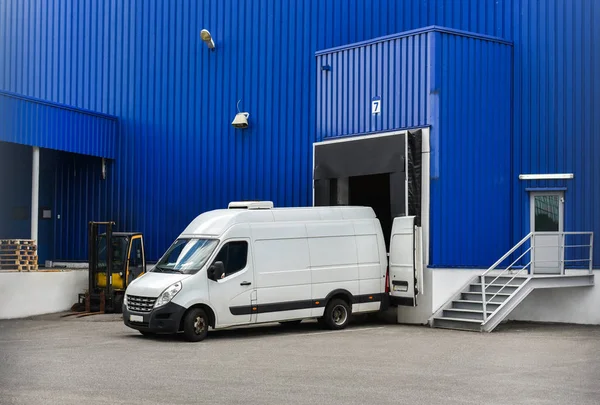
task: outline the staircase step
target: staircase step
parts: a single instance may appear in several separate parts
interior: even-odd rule
[[[504,293],[486,293],[486,299],[488,302],[491,298],[491,302],[495,302],[500,303],[504,302],[512,294]],[[461,300],[477,301],[481,301],[482,297],[482,293],[469,292],[461,293]]]
[[[517,276],[511,275],[505,275],[501,276],[496,279],[496,276],[489,275],[485,276],[485,280],[486,284],[505,284],[510,281],[510,285],[521,285],[527,280],[528,276],[525,274]],[[477,278],[480,282],[481,277]]]
[[[511,284],[507,285],[497,284],[499,285],[493,284],[486,284],[486,293],[490,292],[491,293],[495,293],[501,290],[502,293],[512,293],[521,286],[519,285]],[[470,292],[482,292],[482,287],[481,283],[474,283],[469,286]]]
[[[437,317],[433,319],[432,326],[438,328],[453,329],[457,330],[476,331],[481,331],[481,326],[482,322],[478,320],[468,319],[453,318],[443,317]]]
[[[452,302],[452,307],[448,309],[467,309],[483,311],[483,305],[481,300],[477,301],[465,300],[456,300]],[[489,302],[486,304],[486,308],[488,311],[493,311],[497,309],[502,303],[496,302]]]
[[[443,310],[443,318],[468,319],[472,319],[476,320],[483,321],[483,310],[460,309],[456,308],[447,309]],[[493,312],[487,311],[488,317]]]

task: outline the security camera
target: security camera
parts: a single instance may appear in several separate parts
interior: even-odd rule
[[[232,120],[232,125],[233,127],[243,129],[248,127],[248,119],[250,114],[246,112],[239,112],[241,113],[237,113],[233,121]]]

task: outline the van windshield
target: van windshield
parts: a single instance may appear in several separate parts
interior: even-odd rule
[[[158,262],[153,270],[155,272],[172,272],[186,274],[193,274],[199,271],[204,265],[218,244],[218,240],[214,239],[177,239]]]

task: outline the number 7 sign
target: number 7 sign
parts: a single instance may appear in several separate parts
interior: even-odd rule
[[[373,97],[371,103],[371,108],[372,114],[379,114],[381,110],[381,98],[377,96],[378,97]]]

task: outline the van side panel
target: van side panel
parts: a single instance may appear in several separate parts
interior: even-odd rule
[[[354,227],[351,221],[337,222],[325,222],[306,224],[310,257],[312,288],[312,299],[316,301],[325,299],[331,291],[341,289],[346,290],[354,296],[359,294],[358,270],[356,238],[354,234]],[[312,309],[312,316],[322,316],[324,309],[321,307]],[[358,308],[353,304],[353,310]]]
[[[367,311],[374,311],[380,309],[379,293],[381,293],[381,281],[385,276],[385,270],[382,274],[382,266],[375,224],[371,221],[358,221],[353,225],[355,226],[359,274],[359,288],[361,299],[357,309],[358,312]]]
[[[311,317],[311,278],[308,243],[306,237],[306,229],[303,223],[280,223],[276,224],[266,224],[252,225],[257,301],[257,322],[266,322],[290,319]]]

